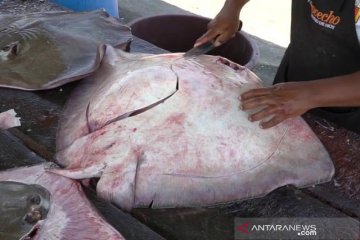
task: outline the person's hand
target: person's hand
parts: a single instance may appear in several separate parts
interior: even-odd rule
[[[253,110],[257,111],[249,116],[249,120],[253,122],[256,121],[260,121],[260,127],[264,128],[264,129],[272,127],[282,122],[286,119],[299,116],[314,107],[311,102],[311,94],[312,96],[311,87],[305,82],[300,82],[298,83],[292,82],[280,83],[268,88],[263,88],[253,89],[240,95],[241,104],[240,108],[243,110]]]
[[[201,45],[207,42],[212,41],[216,47],[226,42],[231,38],[235,36],[235,34],[238,29],[240,24],[239,17],[239,12],[227,9],[223,9],[213,20],[209,22],[207,32],[197,39],[194,45],[194,47]]]

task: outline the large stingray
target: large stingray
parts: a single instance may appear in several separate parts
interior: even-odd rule
[[[130,54],[108,47],[104,61],[98,72],[92,77],[84,81],[73,94],[66,108],[58,134],[56,159],[66,170],[52,169],[51,171],[76,179],[100,178],[97,187],[97,193],[102,197],[128,210],[134,207],[168,207],[210,205],[261,196],[283,185],[292,184],[300,187],[328,181],[333,175],[334,168],[327,152],[316,136],[301,118],[294,118],[268,130],[260,129],[257,123],[252,123],[247,120],[248,114],[240,110],[238,97],[243,91],[261,86],[260,80],[249,70],[223,58],[205,55],[195,58],[184,58],[182,53],[158,55],[146,55]]]
[[[29,90],[50,89],[61,85],[65,83],[85,77],[95,71],[98,67],[103,55],[103,47],[100,45],[104,43],[124,49],[131,39],[130,29],[122,24],[116,18],[110,17],[105,11],[93,11],[95,12],[83,13],[55,12],[37,13],[22,15],[0,15],[0,86]]]
[[[125,239],[121,235],[100,216],[96,210],[87,199],[81,188],[80,184],[70,179],[46,172],[43,165],[37,165],[37,166],[21,168],[0,172],[0,239],[14,240],[21,239],[61,240],[76,239],[117,240]]]

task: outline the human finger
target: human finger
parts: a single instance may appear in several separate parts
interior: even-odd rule
[[[257,112],[252,114],[249,116],[249,120],[253,122],[254,121],[259,121],[265,119],[278,112],[282,110],[278,107],[275,107],[269,106],[265,108],[264,108]]]
[[[252,89],[240,95],[240,100],[242,100],[242,101],[256,97],[267,95],[271,93],[273,89],[271,88],[255,88],[257,89]]]
[[[283,114],[278,114],[274,116],[274,117],[267,121],[260,122],[260,127],[264,129],[267,129],[275,126],[287,119],[287,117]]]
[[[195,41],[194,47],[197,47],[208,42],[213,40],[219,35],[217,31],[212,29],[209,29],[209,30]]]
[[[217,37],[214,42],[214,46],[217,47],[228,41],[230,39],[236,35],[231,31],[226,31],[224,32]]]
[[[274,106],[278,105],[274,99],[270,98],[267,96],[262,96],[258,97],[255,97],[247,100],[243,100],[240,104],[240,108],[243,110],[248,110],[261,107],[272,106],[272,105]]]

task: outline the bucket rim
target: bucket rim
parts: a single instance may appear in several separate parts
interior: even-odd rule
[[[156,19],[159,18],[184,17],[188,18],[199,19],[207,21],[211,21],[212,19],[210,18],[197,15],[190,13],[188,14],[159,14],[141,17],[132,20],[127,23],[131,30],[136,24],[146,20]],[[236,32],[236,34],[240,34],[247,41],[252,49],[252,52],[250,56],[250,60],[244,65],[243,66],[249,69],[253,69],[257,64],[259,60],[260,56],[259,48],[254,39],[249,34],[242,30]]]

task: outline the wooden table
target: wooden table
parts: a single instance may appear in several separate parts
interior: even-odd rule
[[[310,114],[306,114],[304,117],[328,150],[334,162],[336,170],[335,178],[331,182],[308,188],[300,189],[290,186],[283,187],[262,198],[244,201],[211,208],[161,209],[134,209],[131,214],[158,233],[168,239],[207,239],[233,239],[234,217],[343,217],[360,218],[360,136],[344,129],[338,127]],[[22,127],[0,132],[0,170],[21,166],[29,166],[46,160],[51,161],[55,151],[55,139],[58,120],[65,102],[71,91],[78,83],[71,83],[59,88],[45,91],[30,92],[1,88],[0,93],[0,112],[13,108],[21,118]],[[91,190],[87,190],[88,195],[110,223],[116,227],[127,239],[161,239],[158,235],[115,207],[96,198]],[[165,51],[135,37],[131,48],[131,52],[161,53]],[[267,69],[267,65],[254,69],[257,74],[264,74],[260,69]],[[0,7],[0,12],[5,9]]]

